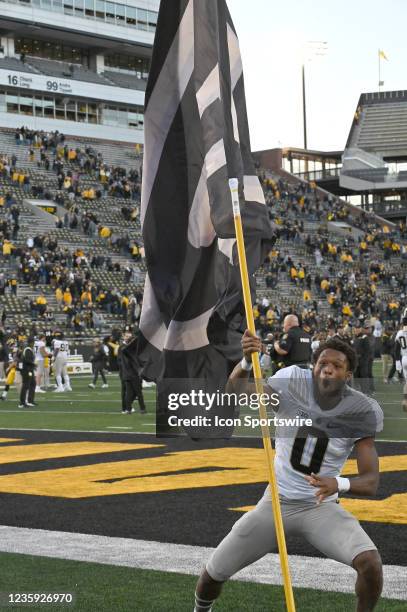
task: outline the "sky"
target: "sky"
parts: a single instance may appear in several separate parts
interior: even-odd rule
[[[382,91],[407,89],[407,37],[405,33],[407,18],[407,0],[343,0],[339,3],[324,0],[226,0],[239,38],[244,71],[246,98],[253,151],[284,146],[303,147],[302,94],[301,68],[307,41],[327,41],[327,53],[305,61],[308,148],[320,150],[342,150],[345,145],[353,116],[361,92],[378,91],[378,48],[383,49],[388,59],[381,62],[381,79],[385,82]]]

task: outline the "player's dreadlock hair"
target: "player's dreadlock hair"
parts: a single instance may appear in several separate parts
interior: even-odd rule
[[[357,364],[357,355],[355,351],[348,343],[343,341],[338,338],[331,338],[319,346],[319,347],[315,352],[313,356],[313,363],[315,364],[318,360],[321,354],[324,350],[329,349],[335,350],[342,353],[346,356],[348,363],[349,369],[352,373],[355,371]]]

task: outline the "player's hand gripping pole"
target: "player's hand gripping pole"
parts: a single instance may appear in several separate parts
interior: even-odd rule
[[[286,604],[288,612],[295,612],[295,605],[288,562],[286,544],[277,484],[274,467],[273,455],[269,427],[262,423],[267,423],[267,412],[264,404],[260,400],[259,413],[262,424],[262,435],[266,457],[268,476],[271,492],[272,503],[278,546],[284,585]],[[247,266],[242,224],[240,210],[237,179],[229,179],[229,185],[231,193],[235,228],[244,301],[247,323],[249,331],[255,334],[255,327]],[[252,353],[253,370],[256,389],[259,398],[261,399],[263,391],[262,376],[260,365],[259,353]]]

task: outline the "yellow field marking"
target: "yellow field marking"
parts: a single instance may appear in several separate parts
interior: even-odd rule
[[[403,524],[407,524],[407,492],[400,494],[395,494],[383,500],[355,499],[342,499],[341,503],[345,509],[349,511],[353,514],[360,520],[376,522]]]
[[[262,460],[263,450],[248,448],[225,448],[192,451],[172,452],[156,457],[124,460],[117,462],[106,462],[93,465],[52,469],[41,471],[0,476],[0,492],[68,498],[87,498],[91,497],[213,487],[265,482],[265,470]],[[386,522],[405,522],[405,513],[402,506],[407,507],[407,494],[393,495],[387,500],[343,500],[344,505],[357,516],[363,520],[374,520]],[[58,446],[59,456],[66,456],[76,450],[78,455],[119,450],[157,447],[159,445],[96,443],[58,444],[54,445],[35,445],[38,452],[41,446]],[[407,457],[403,455],[381,457],[381,472],[401,471],[407,469]],[[357,472],[356,460],[349,460],[345,467],[343,474],[353,474]],[[251,508],[243,507],[233,510],[244,511]],[[49,449],[45,458],[50,458]],[[21,460],[28,460],[26,456]]]
[[[160,447],[160,445],[152,444],[136,444],[124,443],[102,442],[96,442],[80,441],[82,442],[38,444],[1,447],[0,456],[0,464],[4,464],[58,458],[81,456],[86,455],[152,448]]]
[[[0,438],[0,443],[16,442],[20,442],[24,440],[21,438]]]
[[[344,508],[356,516],[359,520],[375,522],[379,522],[401,524],[407,524],[407,492],[393,495],[383,500],[342,498],[341,503]],[[396,455],[394,456],[385,456],[380,458],[380,473],[402,471],[407,470],[407,455]],[[349,475],[357,473],[357,467],[356,460],[348,460],[342,473]],[[235,508],[230,508],[230,510],[241,512],[246,512],[252,510],[255,506],[252,505]]]
[[[258,456],[264,454],[261,449],[233,448],[193,451],[170,453],[157,457],[50,470],[19,474],[0,476],[0,492],[72,498],[80,498],[126,494],[211,487],[260,482],[265,480],[264,467]],[[187,470],[207,469],[212,467],[212,471],[181,473]]]
[[[382,473],[386,472],[403,471],[407,471],[407,454],[402,455],[384,456],[379,458],[380,466],[380,472]],[[357,465],[356,460],[352,459],[347,461],[341,474],[346,475],[357,474]]]
[[[353,499],[347,498],[341,499],[341,505],[359,519],[363,521],[402,524],[407,524],[407,493],[393,495],[383,500],[362,499]],[[247,512],[254,509],[254,505],[232,508],[228,509],[239,512]]]

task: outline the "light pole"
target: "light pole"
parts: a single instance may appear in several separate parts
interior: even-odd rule
[[[306,97],[305,74],[305,66],[303,62],[302,67],[302,91],[303,113],[303,133],[304,149],[307,150],[307,132],[306,109]]]
[[[313,57],[320,56],[326,56],[328,43],[325,41],[308,41],[304,46],[303,52],[302,71],[302,98],[303,120],[303,132],[304,150],[308,149],[307,140],[307,125],[306,102],[306,91],[305,68],[305,61],[311,61]]]

